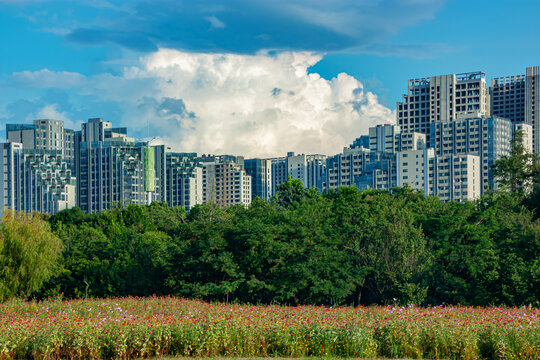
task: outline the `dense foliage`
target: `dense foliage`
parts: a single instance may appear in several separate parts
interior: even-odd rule
[[[174,355],[196,357],[213,357],[250,358],[258,357],[291,358],[307,356],[325,357],[330,356],[357,358],[493,359],[538,359],[540,355],[539,309],[535,308],[456,307],[444,306],[425,308],[409,306],[336,307],[330,308],[307,306],[293,307],[213,304],[168,297],[120,298],[62,302],[55,299],[39,302],[11,301],[0,305],[0,359],[139,359],[155,356]]]
[[[4,214],[0,226],[0,301],[13,297],[27,297],[32,293],[40,289],[44,281],[48,280],[55,273],[58,259],[60,255],[62,243],[50,230],[49,224],[41,218],[38,213],[29,215],[19,212],[13,212],[8,210]]]
[[[540,293],[540,220],[535,220],[535,211],[524,206],[524,196],[509,192],[492,193],[473,203],[443,203],[435,197],[425,197],[407,188],[395,189],[393,193],[372,190],[363,192],[351,187],[324,194],[302,187],[298,180],[290,180],[282,186],[277,197],[269,202],[256,198],[248,208],[234,206],[224,209],[212,204],[196,206],[188,215],[180,208],[170,208],[166,204],[154,203],[149,206],[130,206],[88,215],[76,208],[60,212],[49,219],[53,231],[63,242],[62,267],[36,296],[63,293],[67,298],[124,296],[171,295],[215,301],[270,304],[383,304],[392,302],[421,304],[506,305],[538,304]]]

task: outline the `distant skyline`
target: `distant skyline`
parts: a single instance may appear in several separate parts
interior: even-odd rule
[[[331,1],[284,0],[262,1],[235,0],[223,1],[92,1],[0,0],[0,28],[2,52],[0,60],[0,127],[5,128],[5,123],[27,123],[36,118],[52,118],[66,121],[66,127],[79,129],[81,122],[91,117],[101,117],[117,126],[127,126],[135,137],[157,136],[178,150],[263,156],[280,155],[287,151],[335,154],[375,124],[395,121],[395,102],[400,101],[409,78],[483,70],[489,78],[521,74],[527,66],[540,65],[540,49],[538,45],[540,3],[534,0],[494,1],[393,0]]]

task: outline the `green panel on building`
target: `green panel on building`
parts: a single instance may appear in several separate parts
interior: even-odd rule
[[[144,191],[151,192],[155,190],[155,178],[154,147],[148,147],[143,149],[144,173]]]

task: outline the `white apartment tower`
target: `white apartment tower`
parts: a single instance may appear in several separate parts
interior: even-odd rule
[[[239,164],[231,162],[223,162],[219,163],[213,162],[202,163],[202,195],[204,203],[215,203],[222,207],[233,205],[243,205],[247,207],[251,202],[252,198],[251,191],[251,177]]]
[[[289,175],[293,179],[297,179],[301,180],[305,188],[315,187],[321,191],[323,191],[325,185],[323,182],[323,178],[325,174],[326,160],[327,156],[318,154],[296,154],[293,152],[288,152],[286,157],[269,159],[272,163],[271,171],[272,187],[272,195],[275,195],[278,190],[278,186],[287,181]]]
[[[481,164],[479,156],[467,154],[461,155],[451,155],[439,157],[435,157],[428,170],[429,177],[433,179],[433,189],[431,194],[438,196],[443,202],[454,201],[470,201],[476,199],[481,196],[482,191],[482,187],[480,174]]]
[[[523,123],[516,123],[514,126],[514,132],[518,132],[517,131],[521,132],[522,137],[521,140],[521,144],[524,148],[525,152],[532,153],[533,151],[533,145],[532,126],[531,124]]]
[[[429,124],[439,121],[447,122],[452,121],[460,114],[489,114],[489,95],[486,88],[485,74],[481,72],[470,72],[468,73],[445,75],[409,80],[407,94],[403,95],[403,102],[397,102],[397,124],[401,126],[401,131],[405,133],[412,132],[418,132],[426,134],[429,143]]]
[[[401,129],[399,125],[387,124],[379,125],[369,128],[369,148],[371,151],[388,153],[395,153],[401,151],[410,150],[418,148],[421,149],[426,147],[426,134],[412,131],[410,132],[401,132]]]

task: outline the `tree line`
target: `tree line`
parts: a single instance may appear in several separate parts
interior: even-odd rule
[[[499,176],[503,190],[489,193],[476,201],[443,203],[437,197],[427,197],[406,187],[394,189],[390,192],[374,190],[361,191],[353,187],[343,187],[327,194],[304,188],[300,180],[289,180],[280,186],[277,195],[270,201],[255,199],[249,207],[237,206],[221,208],[214,204],[197,205],[187,214],[183,208],[155,202],[147,206],[130,205],[92,214],[85,214],[78,208],[61,211],[53,216],[6,213],[0,225],[0,300],[15,296],[39,298],[61,294],[66,298],[171,295],[215,301],[257,303],[348,305],[392,303],[485,305],[492,304],[521,305],[527,304],[540,305],[540,223],[538,211],[540,188],[538,165],[529,155],[516,162],[519,149],[515,144],[513,154],[497,162],[494,171]],[[530,166],[529,172],[516,175],[516,167]]]

